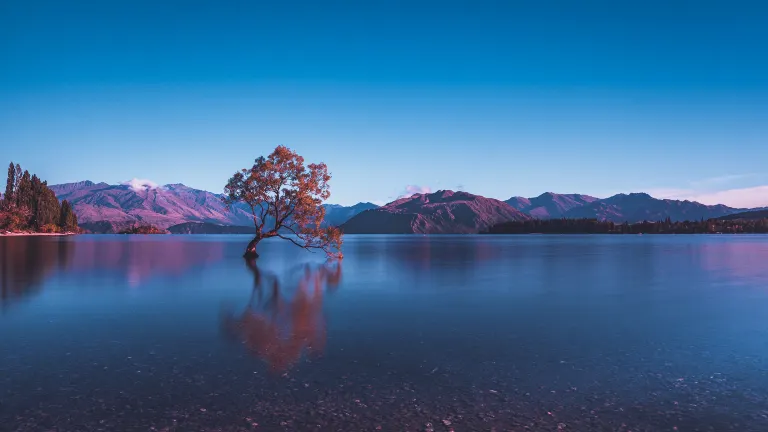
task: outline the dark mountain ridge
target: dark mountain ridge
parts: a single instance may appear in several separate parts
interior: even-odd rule
[[[530,217],[513,208],[505,202],[464,192],[456,192],[448,190],[442,190],[434,193],[418,194],[396,200],[384,206],[359,213],[340,227],[345,233],[372,234],[430,234],[475,233],[501,222],[511,220],[524,220]]]
[[[588,195],[576,194],[560,194],[549,192],[545,192],[537,197],[531,198],[518,197],[513,197],[505,201],[514,208],[533,217],[541,219],[558,218],[562,217],[566,212],[572,209],[584,206],[598,200],[599,199]]]
[[[673,221],[696,220],[717,218],[744,210],[720,205],[705,205],[697,202],[666,199],[656,199],[645,193],[630,193],[628,194],[619,194],[578,207],[565,212],[562,217],[573,219],[585,218],[616,222],[628,222],[655,221],[664,220],[668,218]]]
[[[754,210],[730,214],[726,216],[721,217],[720,219],[725,220],[752,220],[763,219],[768,218],[768,209],[760,209]]]
[[[364,212],[364,211],[378,208],[379,206],[369,202],[362,202],[351,206],[344,206],[336,204],[323,204],[326,210],[325,219],[326,224],[332,226],[339,226],[358,214]]]

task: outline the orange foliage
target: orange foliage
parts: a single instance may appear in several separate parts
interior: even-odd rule
[[[39,230],[43,232],[44,233],[56,233],[60,231],[60,229],[58,225],[54,224],[46,224]]]
[[[242,202],[248,205],[251,211],[256,229],[256,236],[249,248],[254,247],[263,238],[277,237],[290,241],[304,249],[320,249],[330,256],[341,258],[342,233],[336,227],[321,227],[325,214],[325,209],[321,204],[330,197],[329,181],[331,177],[324,163],[304,165],[304,158],[285,146],[278,146],[269,156],[257,158],[251,168],[243,169],[232,176],[225,187],[225,203],[229,207],[238,202]]]
[[[152,225],[134,225],[130,227],[125,229],[118,232],[118,234],[167,234],[168,232]]]
[[[5,231],[5,230],[13,232],[24,231],[31,215],[31,213],[27,207],[17,207],[13,205],[4,205],[0,210],[0,230]]]

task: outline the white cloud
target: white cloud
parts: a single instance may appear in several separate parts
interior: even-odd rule
[[[740,180],[744,180],[752,178],[760,177],[760,174],[752,173],[747,173],[745,174],[738,174],[726,175],[718,176],[696,181],[690,182],[693,187],[700,188],[704,188],[708,186],[725,185]]]
[[[750,208],[768,206],[768,185],[736,189],[732,189],[695,195],[690,199],[706,204],[724,204],[731,207]]]
[[[659,189],[647,191],[649,194],[657,198],[663,198],[694,201],[709,205],[723,204],[730,207],[743,208],[751,208],[768,206],[768,185],[707,192],[692,190],[694,189]]]
[[[159,187],[158,184],[150,180],[144,179],[133,178],[132,180],[122,182],[119,184],[128,186],[135,191],[139,191],[155,189]]]
[[[431,192],[431,188],[429,186],[407,185],[404,192],[400,194],[398,198],[409,197],[415,194],[427,194]]]

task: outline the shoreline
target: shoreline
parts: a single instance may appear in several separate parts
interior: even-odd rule
[[[77,233],[46,233],[24,232],[0,232],[0,238],[5,236],[9,237],[22,236],[68,236],[77,235]]]

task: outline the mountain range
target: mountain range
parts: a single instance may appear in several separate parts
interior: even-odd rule
[[[706,205],[696,202],[654,198],[645,193],[631,193],[629,194],[619,194],[603,199],[595,201],[583,206],[573,208],[562,215],[567,218],[591,218],[616,222],[628,222],[657,221],[669,218],[673,221],[694,220],[717,218],[746,210],[732,208],[722,205]]]
[[[442,190],[434,193],[418,194],[400,198],[381,207],[371,203],[359,203],[352,206],[326,204],[326,224],[341,227],[347,233],[475,233],[494,224],[510,220],[561,218],[592,218],[617,222],[634,222],[670,219],[674,221],[719,218],[750,210],[733,208],[722,205],[706,205],[696,202],[654,198],[644,193],[619,194],[603,199],[581,194],[560,194],[549,192],[530,198],[516,196],[503,201],[459,191]],[[82,228],[95,233],[112,233],[136,224],[151,224],[174,233],[229,233],[250,232],[248,227],[252,227],[252,216],[248,207],[243,204],[234,205],[229,211],[222,201],[222,195],[177,184],[159,186],[133,181],[118,185],[83,181],[50,186],[60,200],[67,199],[72,205]]]
[[[253,219],[249,208],[244,204],[236,204],[228,211],[222,200],[223,195],[191,188],[181,184],[172,184],[161,186],[132,182],[128,184],[112,185],[87,181],[49,186],[60,199],[69,201],[78,217],[79,225],[86,230],[95,233],[113,233],[135,224],[148,224],[175,232],[213,233],[238,232],[243,230],[224,229],[220,227],[251,227],[247,232],[253,232]],[[370,203],[360,203],[350,207],[330,204],[326,205],[326,217],[324,221],[328,224],[339,225],[358,213],[378,206]]]

